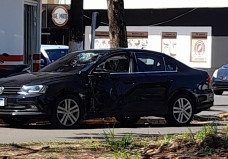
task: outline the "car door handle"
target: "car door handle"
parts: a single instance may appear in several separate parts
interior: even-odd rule
[[[136,82],[136,80],[134,79],[127,79],[129,80],[125,80],[124,83],[127,84],[135,84]]]
[[[166,81],[170,83],[174,82],[173,81],[173,79],[167,78],[167,80]]]

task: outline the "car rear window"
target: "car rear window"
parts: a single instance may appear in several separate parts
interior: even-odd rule
[[[141,72],[146,72],[150,71],[148,72],[155,71],[165,71],[164,62],[163,57],[152,54],[142,53],[137,53],[136,55],[138,67],[138,71]]]

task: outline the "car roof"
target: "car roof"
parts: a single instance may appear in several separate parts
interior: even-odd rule
[[[124,51],[126,51],[126,53],[129,52],[127,53],[136,52],[141,52],[152,53],[157,55],[164,56],[169,58],[171,57],[163,53],[155,51],[143,49],[127,48],[108,48],[106,49],[96,49],[84,50],[82,51],[89,52],[95,52],[99,53],[99,52],[107,54],[106,53],[108,54],[106,55],[114,53],[116,52],[116,53]]]
[[[41,49],[46,49],[44,50],[53,49],[69,49],[69,46],[65,45],[41,45]]]

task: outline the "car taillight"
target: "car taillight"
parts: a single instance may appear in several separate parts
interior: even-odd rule
[[[207,82],[210,83],[211,83],[211,79],[210,75],[207,75]]]

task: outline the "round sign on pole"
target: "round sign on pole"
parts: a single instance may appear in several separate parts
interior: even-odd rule
[[[68,11],[65,7],[61,6],[58,6],[54,8],[52,12],[52,20],[55,25],[61,27],[65,25],[68,21],[68,17],[69,17]]]

